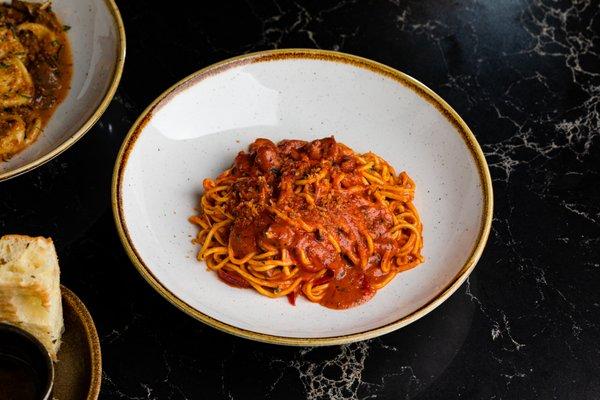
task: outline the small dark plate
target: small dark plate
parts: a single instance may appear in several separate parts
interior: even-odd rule
[[[100,392],[102,366],[100,344],[94,323],[86,307],[74,293],[62,285],[63,313],[65,328],[60,349],[58,355],[58,361],[55,365],[55,375],[53,397],[57,400],[97,400]]]

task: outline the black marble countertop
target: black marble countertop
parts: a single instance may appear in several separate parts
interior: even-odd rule
[[[513,0],[405,1],[311,1],[151,2],[120,0],[119,4],[126,27],[128,51],[124,75],[116,96],[99,123],[76,145],[54,160],[28,174],[0,184],[0,232],[53,236],[60,256],[63,283],[77,293],[90,309],[100,334],[103,356],[102,399],[443,399],[456,398],[499,399],[596,399],[600,397],[600,10],[599,1]],[[424,318],[396,332],[366,342],[323,348],[292,348],[256,343],[215,331],[179,311],[153,291],[133,268],[117,237],[110,206],[110,180],[117,149],[134,119],[156,96],[179,79],[211,63],[246,52],[283,47],[312,47],[349,52],[387,64],[419,79],[445,98],[468,122],[483,148],[492,172],[495,194],[495,215],[490,239],[482,258],[469,280],[444,304]]]

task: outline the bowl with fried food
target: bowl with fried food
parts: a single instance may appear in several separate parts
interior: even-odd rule
[[[0,181],[25,173],[55,157],[68,148],[84,135],[100,117],[113,97],[120,79],[125,55],[125,37],[121,17],[113,0],[79,0],[29,1],[13,0],[0,3]]]

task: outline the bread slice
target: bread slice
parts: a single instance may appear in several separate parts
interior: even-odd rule
[[[32,334],[45,345],[53,360],[57,361],[57,354],[63,329],[63,323],[59,265],[54,245],[51,239],[18,235],[6,235],[0,238],[0,321],[6,322],[19,326]]]

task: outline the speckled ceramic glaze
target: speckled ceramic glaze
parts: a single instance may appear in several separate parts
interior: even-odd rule
[[[251,54],[226,61],[198,72],[172,87],[147,109],[133,127],[125,141],[115,167],[113,202],[116,220],[125,246],[142,275],[167,299],[191,315],[217,328],[242,336],[273,343],[321,345],[361,340],[394,330],[424,315],[442,302],[464,281],[480,256],[490,228],[492,208],[490,177],[481,150],[467,126],[445,102],[419,82],[393,69],[365,59],[340,53],[308,50],[283,50]],[[289,138],[310,140],[332,135],[358,152],[374,151],[400,171],[405,169],[417,183],[415,204],[423,219],[425,264],[399,275],[366,304],[344,311],[331,310],[301,298],[293,308],[285,299],[268,299],[253,291],[233,288],[223,283],[196,258],[198,247],[191,243],[197,229],[187,221],[198,203],[204,177],[214,177],[230,166],[236,154],[259,136],[276,141]]]
[[[70,90],[65,99],[56,110],[37,141],[7,162],[0,162],[0,181],[28,171],[53,158],[69,147],[88,131],[101,115],[112,98],[120,79],[125,55],[125,35],[120,15],[113,0],[52,0],[52,8],[62,23],[71,27],[67,33],[71,46],[73,61],[73,73]]]
[[[62,338],[62,343],[57,356],[59,361],[55,364],[55,377],[52,398],[58,400],[97,400],[99,396],[102,376],[102,359],[99,339],[94,322],[85,305],[72,291],[61,285],[63,305],[63,315],[65,328]]]

